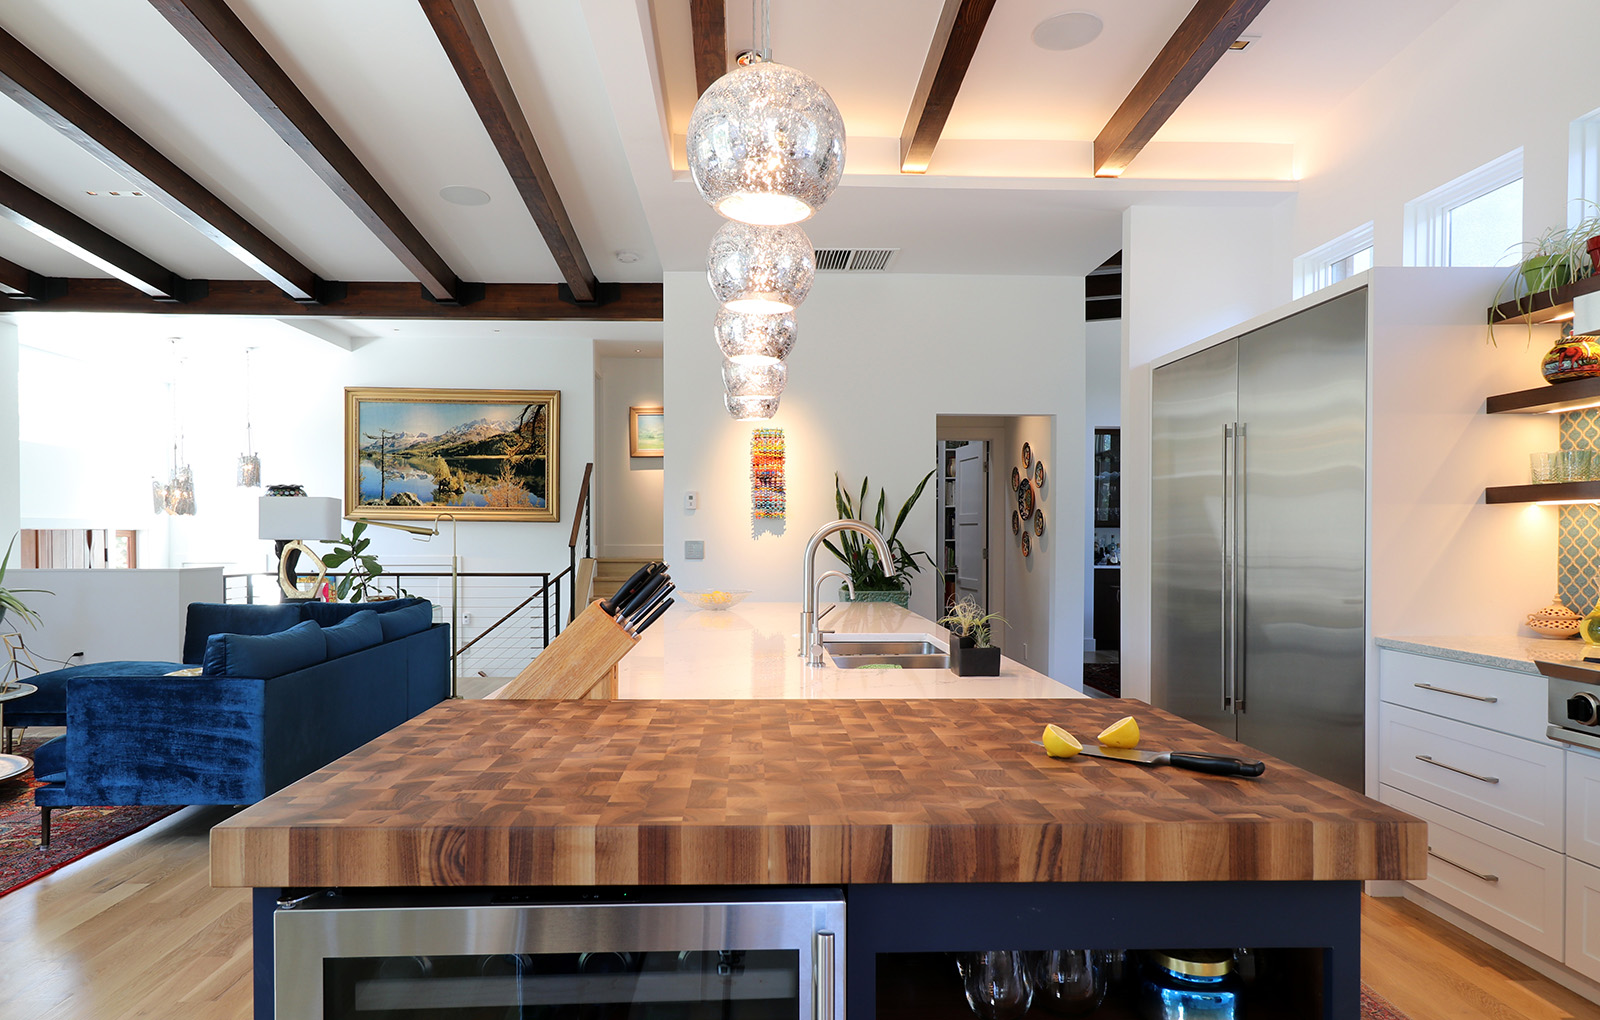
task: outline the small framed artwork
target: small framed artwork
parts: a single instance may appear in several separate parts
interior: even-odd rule
[[[629,444],[631,457],[664,457],[664,412],[661,406],[634,406],[629,408]]]
[[[1024,442],[1022,449],[1022,463],[1024,472],[1030,471],[1033,463],[1033,456],[1030,443]]]
[[[1045,482],[1045,471],[1042,461],[1035,461],[1032,478],[1035,489],[1043,489]]]

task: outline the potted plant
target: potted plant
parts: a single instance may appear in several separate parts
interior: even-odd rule
[[[1533,239],[1515,244],[1507,251],[1517,253],[1518,259],[1497,290],[1492,304],[1499,305],[1508,292],[1523,311],[1533,311],[1532,296],[1563,286],[1583,278],[1592,271],[1588,248],[1590,238],[1600,233],[1600,216],[1593,216],[1571,228],[1551,227]],[[1494,323],[1490,320],[1489,339],[1494,342]],[[1532,336],[1532,321],[1528,325],[1528,336]],[[1550,377],[1546,370],[1547,381],[1559,381]]]
[[[1006,623],[998,614],[985,612],[976,599],[968,595],[952,603],[946,616],[937,621],[946,626],[951,636],[949,651],[952,671],[962,676],[998,676],[1000,663],[1000,649],[991,644],[992,622]]]
[[[324,559],[324,566],[330,571],[349,563],[348,568],[339,578],[335,587],[336,600],[354,603],[387,599],[391,596],[377,594],[374,590],[376,579],[384,573],[384,569],[375,556],[366,552],[371,540],[363,536],[368,524],[364,521],[356,521],[349,535],[343,535],[332,544],[334,548]]]
[[[4,557],[0,559],[0,623],[4,620],[8,612],[15,612],[18,617],[31,626],[37,626],[39,618],[36,612],[28,608],[18,596],[31,593],[54,594],[43,589],[13,589],[4,586],[4,579],[9,563],[9,558],[14,547],[17,535],[14,535],[6,550]]]
[[[841,532],[837,546],[831,539],[824,539],[824,546],[844,564],[854,587],[853,601],[888,601],[907,608],[909,602],[910,573],[920,572],[919,557],[937,570],[937,565],[925,551],[910,552],[898,537],[901,528],[934,472],[930,469],[898,511],[891,529],[885,530],[887,501],[885,491],[881,488],[874,519],[870,522],[884,537],[893,560],[893,574],[888,573],[870,543],[857,532]],[[864,477],[858,499],[853,501],[836,474],[836,506],[839,517],[867,521],[858,512],[865,512],[869,490],[868,479]]]

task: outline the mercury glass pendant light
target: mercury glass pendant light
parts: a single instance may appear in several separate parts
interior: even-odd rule
[[[736,397],[725,393],[725,406],[732,418],[739,421],[750,421],[771,419],[779,408],[779,397],[749,396]]]
[[[255,348],[247,348],[245,352],[246,369],[245,380],[246,450],[239,458],[237,469],[237,485],[241,487],[259,487],[261,483],[261,469],[259,457],[254,453],[251,441],[250,400],[250,353]]]
[[[718,230],[712,240],[708,257],[708,280],[719,302],[731,312],[769,314],[792,312],[807,296],[815,276],[815,254],[809,239],[801,228],[792,225],[768,227],[729,221]]]
[[[768,361],[739,363],[725,358],[722,367],[722,376],[726,393],[731,397],[780,397],[786,384],[787,365],[780,361]]]
[[[159,480],[153,480],[154,512],[177,516],[195,515],[196,509],[192,470],[183,456],[183,435],[178,410],[178,376],[181,371],[182,361],[177,359],[172,382],[169,387],[172,403],[172,417],[175,436],[173,446],[172,467],[168,481],[163,485]],[[176,352],[176,337],[172,342]]]
[[[796,323],[793,313],[762,314],[742,313],[721,309],[714,322],[714,335],[724,356],[735,363],[781,361],[788,356],[796,341]]]

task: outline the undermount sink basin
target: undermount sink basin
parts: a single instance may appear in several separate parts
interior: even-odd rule
[[[946,669],[949,665],[948,654],[926,634],[891,635],[849,634],[824,634],[822,643],[834,668],[848,669],[868,666],[893,665],[909,669]]]

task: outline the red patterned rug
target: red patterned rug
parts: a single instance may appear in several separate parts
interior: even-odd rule
[[[1380,996],[1374,993],[1363,981],[1361,991],[1361,1020],[1407,1020],[1406,1015],[1402,1013]]]
[[[0,895],[4,895],[89,854],[141,830],[179,809],[165,806],[83,807],[57,810],[52,816],[50,848],[38,848],[40,815],[33,802],[32,789],[36,784],[31,771],[0,782]],[[15,752],[31,759],[33,750],[44,738],[25,738],[19,741]]]

